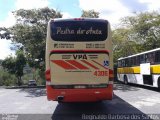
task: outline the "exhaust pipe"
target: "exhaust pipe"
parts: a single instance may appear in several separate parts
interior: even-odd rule
[[[64,100],[64,96],[58,96],[57,99],[59,101],[63,101]]]

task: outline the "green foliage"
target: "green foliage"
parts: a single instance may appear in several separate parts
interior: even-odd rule
[[[114,54],[114,62],[116,62],[119,57],[123,57],[137,53],[148,50],[153,49],[160,47],[160,26],[159,28],[160,22],[160,13],[158,12],[145,12],[143,13],[139,13],[132,16],[125,17],[121,19],[121,27],[114,30],[113,32],[113,36]]]
[[[6,71],[2,69],[0,71],[0,86],[6,85],[4,86],[16,85],[16,77],[15,76],[10,74]]]
[[[147,12],[136,14],[135,16],[127,17],[123,18],[122,21],[123,25],[125,25],[130,28],[131,31],[132,29],[132,33],[134,36],[134,40],[137,41],[137,42],[142,44],[146,51],[147,50],[153,49],[159,47],[160,47],[160,26],[159,28],[160,22],[160,13],[155,11],[153,12]]]
[[[122,28],[118,28],[120,29],[113,30],[112,35],[114,36],[112,37],[113,43],[114,58],[114,62],[116,62],[118,58],[125,56],[131,55],[136,53],[140,51],[138,47],[138,45],[133,39],[132,41],[132,37],[130,35],[131,31],[128,29]]]
[[[45,61],[45,42],[46,38],[47,28],[48,21],[52,18],[60,18],[62,17],[61,13],[56,11],[52,9],[46,8],[43,8],[39,9],[35,9],[27,10],[21,9],[14,12],[15,15],[17,19],[17,22],[15,26],[14,26],[10,29],[12,34],[13,34],[13,38],[12,41],[14,41],[16,43],[20,43],[23,47],[25,51],[27,58],[31,67],[39,67],[40,62]],[[35,62],[35,59],[39,60],[37,61],[39,62]]]
[[[7,39],[7,40],[11,38],[11,34],[9,30],[10,29],[8,29],[4,27],[0,27],[0,32],[2,31],[2,33],[0,33],[0,38],[1,39]]]
[[[26,60],[22,51],[17,51],[16,56],[17,57],[13,57],[11,56],[6,58],[2,63],[2,67],[6,70],[11,74],[13,74],[17,77],[17,81],[18,85],[21,85],[22,83],[21,77],[23,76],[23,69],[26,64]]]
[[[97,12],[93,10],[89,10],[87,11],[83,10],[82,13],[81,17],[92,18],[99,18],[99,12]]]
[[[17,51],[16,55],[17,55],[15,62],[15,75],[18,79],[18,85],[19,85],[23,84],[21,82],[21,78],[23,75],[23,69],[26,64],[26,59],[22,51]]]
[[[2,63],[2,67],[7,71],[12,74],[16,73],[15,72],[15,66],[16,68],[15,63],[15,58],[11,56],[10,56],[6,58],[5,59]]]

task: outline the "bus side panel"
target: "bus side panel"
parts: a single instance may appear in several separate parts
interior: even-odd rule
[[[111,100],[113,96],[113,84],[109,84],[107,88],[102,88],[86,89],[88,90],[84,89],[57,89],[51,88],[53,87],[48,85],[46,86],[47,88],[47,96],[48,100],[57,100],[57,97],[60,96],[64,96],[64,98],[63,102],[88,102],[106,100]]]
[[[132,67],[117,68],[117,79],[120,81],[124,82],[124,77],[126,74],[128,81],[128,83],[130,83],[142,85],[156,87],[158,87],[158,78],[160,77],[159,72],[159,65],[152,65],[150,69],[151,69],[152,80],[151,78],[150,81],[153,81],[153,85],[149,84],[144,84],[144,80],[145,80],[142,74],[140,74],[140,66]]]

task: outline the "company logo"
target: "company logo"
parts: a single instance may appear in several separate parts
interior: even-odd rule
[[[87,59],[87,55],[83,54],[85,55],[73,55],[73,58],[76,59]]]

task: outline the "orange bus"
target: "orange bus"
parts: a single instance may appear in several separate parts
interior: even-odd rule
[[[72,19],[53,19],[49,21],[47,30],[46,49],[46,73],[45,71],[46,78],[46,82],[47,96],[48,100],[52,100],[62,102],[85,102],[94,101],[111,100],[113,95],[113,66],[112,45],[110,25],[107,20],[100,19],[78,18]]]

